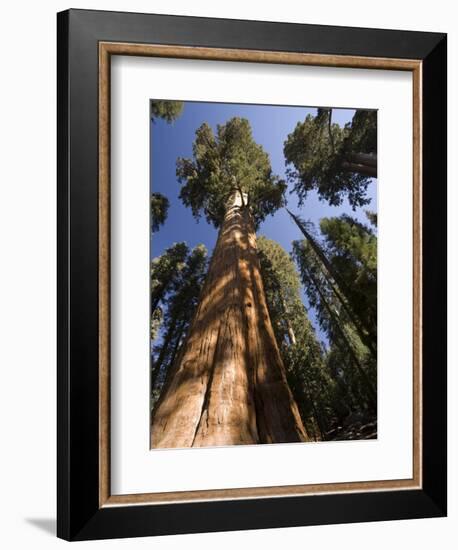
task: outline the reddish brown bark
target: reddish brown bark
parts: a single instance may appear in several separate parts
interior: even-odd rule
[[[151,447],[187,447],[309,441],[287,381],[285,371],[271,324],[264,294],[256,248],[256,237],[250,213],[240,195],[231,201],[219,234],[200,301],[183,350],[174,366],[154,413],[151,431]]]

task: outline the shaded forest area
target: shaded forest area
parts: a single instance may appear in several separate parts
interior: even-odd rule
[[[321,200],[337,206],[346,199],[353,209],[367,206],[366,188],[377,175],[376,111],[356,111],[351,122],[343,127],[332,123],[332,109],[320,109],[297,124],[284,141],[287,182],[273,174],[268,154],[253,139],[248,119],[234,118],[219,126],[216,133],[205,122],[196,131],[192,158],[178,158],[176,164],[181,199],[197,219],[202,215],[219,233],[211,259],[204,244],[191,249],[184,240],[173,245],[151,261],[151,447],[173,447],[375,438],[377,434],[377,213],[366,210],[367,224],[347,214],[321,219],[318,227],[287,210],[298,231],[289,253],[277,242],[257,233],[265,217],[286,206],[287,188],[305,205],[309,191],[315,190]],[[151,193],[151,232],[163,231],[169,207],[169,198],[159,193]],[[172,123],[183,112],[183,102],[151,101],[151,116]],[[321,340],[309,317],[311,309],[325,341]]]

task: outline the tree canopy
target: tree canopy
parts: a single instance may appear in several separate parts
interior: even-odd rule
[[[167,290],[173,282],[185,265],[185,260],[189,250],[187,246],[184,242],[180,242],[173,245],[164,251],[162,255],[153,259],[151,262],[151,311],[153,312],[158,307],[159,303],[163,298]]]
[[[355,425],[356,414],[372,438],[376,432],[377,394],[377,213],[366,210],[367,221],[359,221],[347,214],[320,219],[318,232],[311,223],[288,211],[305,239],[293,242],[290,254],[278,242],[255,234],[263,220],[285,205],[286,182],[273,172],[268,152],[255,142],[249,120],[237,116],[214,128],[206,121],[196,130],[190,156],[176,159],[176,177],[181,186],[179,198],[198,221],[201,217],[220,231],[210,263],[204,244],[191,250],[185,242],[174,244],[151,262],[151,393],[153,446],[216,444],[227,441],[258,442],[346,439],[344,423]],[[302,205],[311,191],[334,207],[347,200],[354,210],[371,202],[366,190],[377,172],[377,112],[356,111],[351,122],[342,127],[332,122],[332,109],[318,109],[316,116],[307,115],[283,143],[287,178]],[[151,229],[154,234],[165,223],[170,201],[162,193],[151,193]],[[181,101],[151,101],[151,119],[160,118],[170,124],[184,109]],[[221,420],[229,409],[231,413],[230,429]],[[202,377],[194,389],[194,376]],[[234,194],[241,199],[235,208]],[[247,405],[246,410],[239,407],[239,401]]]
[[[377,213],[372,211],[366,210],[365,213],[367,218],[371,224],[372,226],[376,228],[378,225],[378,217]]]
[[[153,122],[157,119],[163,119],[169,124],[176,120],[182,113],[184,108],[184,103],[181,101],[167,100],[150,100],[150,115]],[[153,233],[158,231],[161,225],[165,223],[167,217],[169,205],[169,199],[160,193],[151,193],[151,229]]]
[[[166,222],[169,206],[169,201],[167,197],[160,193],[151,193],[151,229],[153,233],[158,231],[161,225],[162,225]]]
[[[322,218],[320,225],[326,242],[323,247],[312,234],[314,229],[312,224],[301,219],[288,210],[289,213],[304,236],[320,267],[320,271],[325,274],[329,287],[357,331],[361,339],[375,357],[377,344],[376,339],[376,328],[372,319],[368,317],[366,309],[360,307],[361,301],[356,299],[356,290],[354,277],[355,265],[347,257],[347,267],[341,264],[346,262],[343,258],[343,250],[353,245],[365,257],[361,261],[364,269],[376,265],[376,239],[371,230],[360,224],[348,216],[344,215],[340,218]],[[349,235],[343,235],[339,243],[334,243],[335,235],[340,232],[337,226],[339,222],[357,225],[365,231],[370,237],[371,242],[366,245],[363,241],[356,243],[354,236],[350,240]],[[375,300],[371,297],[364,296],[364,292],[368,289],[363,289],[361,298],[365,301],[370,313],[376,309]],[[371,256],[372,265],[368,267],[365,261]],[[330,227],[334,236],[328,233]],[[362,246],[366,249],[365,253],[361,250]],[[343,227],[339,228],[344,231]]]
[[[331,265],[331,270],[326,266],[318,250],[309,239],[293,242],[293,253],[301,273],[301,278],[310,304],[316,311],[321,328],[326,332],[330,345],[327,361],[329,370],[340,384],[340,390],[344,391],[346,412],[367,408],[370,414],[374,414],[376,407],[376,350],[374,355],[372,348],[376,349],[376,339],[372,339],[376,331],[376,312],[377,308],[375,259],[376,249],[376,237],[371,230],[346,215],[339,218],[322,219],[321,227],[325,243],[319,245],[321,250]],[[338,272],[339,283],[335,282]]]
[[[221,224],[226,210],[228,198],[236,191],[247,194],[247,204],[253,217],[256,227],[268,215],[273,213],[284,204],[285,182],[273,174],[268,154],[253,139],[251,128],[247,119],[235,117],[223,125],[218,125],[216,135],[208,124],[204,123],[198,128],[193,146],[193,158],[178,158],[177,163],[177,176],[183,186],[179,195],[184,204],[192,209],[192,213],[197,219],[203,214],[209,222],[218,228]]]
[[[303,122],[298,122],[293,132],[289,134],[284,144],[284,152],[287,168],[287,179],[291,181],[302,205],[310,191],[317,190],[320,200],[327,200],[332,205],[340,205],[346,197],[353,208],[370,203],[366,195],[371,176],[376,178],[377,154],[377,111],[357,110],[351,123],[347,123],[344,128],[331,122],[332,109],[318,109],[317,116],[307,115]]]
[[[165,120],[167,123],[171,123],[174,121],[182,114],[184,107],[183,101],[165,100],[150,100],[150,112],[151,118],[154,122],[157,118]]]
[[[161,298],[164,310],[162,324],[162,341],[154,346],[153,350],[152,387],[157,398],[167,374],[181,348],[197,305],[207,268],[207,249],[203,244],[199,244],[191,251],[187,255],[180,270],[172,280],[167,289],[167,294]]]
[[[344,282],[346,298],[355,314],[368,334],[372,336],[376,347],[377,319],[377,237],[369,228],[347,215],[333,218],[323,218],[320,223],[320,228],[325,240],[328,259]]]

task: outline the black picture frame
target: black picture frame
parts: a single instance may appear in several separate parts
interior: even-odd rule
[[[57,535],[65,540],[80,540],[267,528],[445,516],[447,505],[446,465],[447,456],[446,435],[446,144],[446,34],[431,33],[143,14],[77,10],[68,10],[57,15],[58,82],[57,173],[58,205],[58,388],[58,464]],[[413,490],[365,492],[165,504],[99,507],[99,421],[98,202],[98,45],[100,41],[173,45],[421,60],[422,64],[422,229],[422,277],[421,302],[423,323],[422,348],[422,488]]]

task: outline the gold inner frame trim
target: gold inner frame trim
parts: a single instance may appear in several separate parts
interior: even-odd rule
[[[421,230],[422,226],[421,166],[422,108],[422,62],[418,60],[251,50],[108,42],[99,42],[99,271],[99,507],[129,505],[175,503],[183,502],[282,497],[306,495],[421,489],[422,485],[422,404],[421,400],[422,382],[422,320],[421,316],[422,260]],[[159,57],[208,60],[370,69],[411,71],[413,77],[413,332],[413,477],[409,479],[377,480],[358,482],[313,484],[248,488],[220,489],[155,493],[111,495],[110,486],[110,107],[111,55]]]

